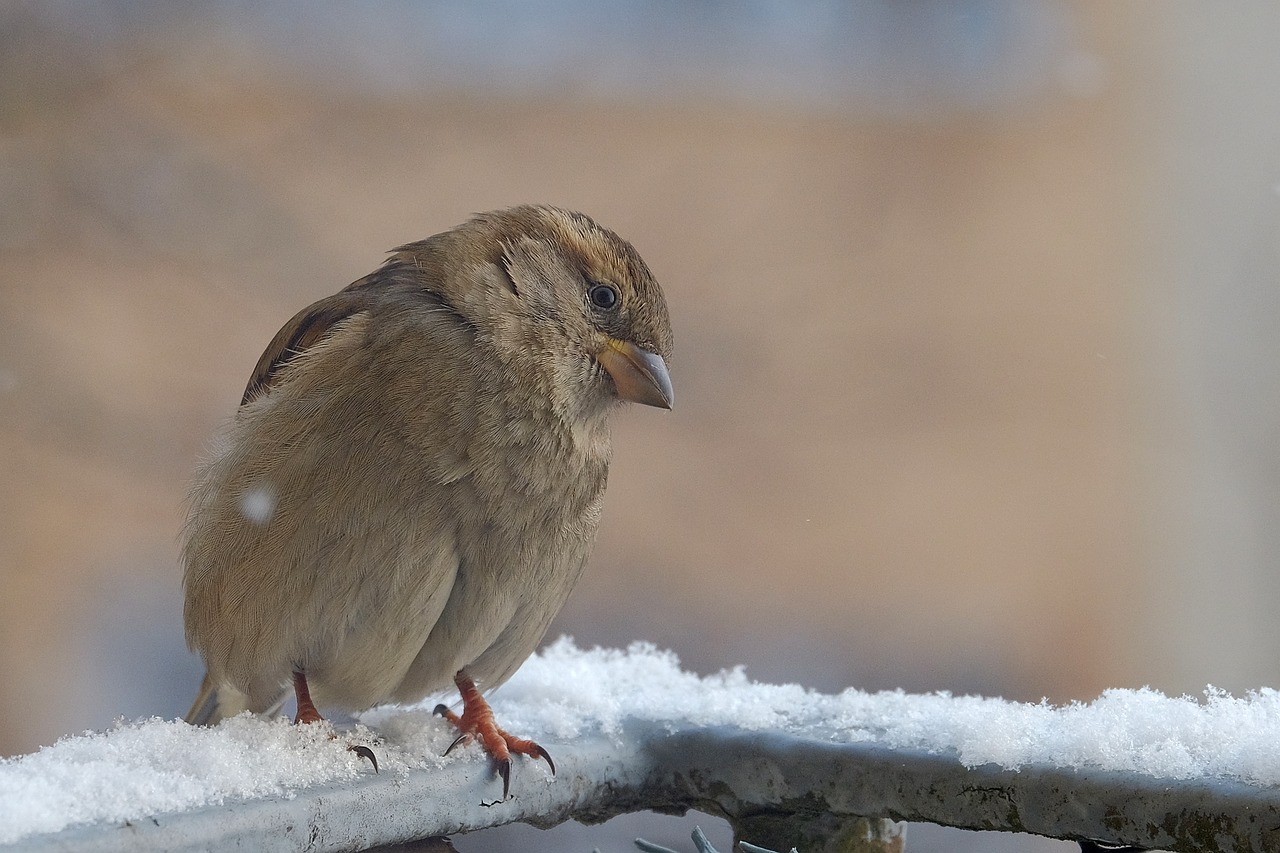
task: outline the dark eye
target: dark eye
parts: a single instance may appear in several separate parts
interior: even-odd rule
[[[616,306],[619,300],[619,294],[614,286],[606,284],[595,284],[588,290],[588,297],[594,307],[604,310],[611,310]]]

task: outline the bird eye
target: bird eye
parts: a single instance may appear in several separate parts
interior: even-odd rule
[[[616,306],[619,300],[619,295],[616,289],[612,285],[604,284],[595,284],[588,290],[588,297],[592,304],[596,307],[603,310],[611,310]]]

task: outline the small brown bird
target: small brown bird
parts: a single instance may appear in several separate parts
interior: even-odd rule
[[[507,796],[511,753],[550,758],[541,746],[498,729],[482,693],[506,681],[535,648],[581,575],[599,523],[610,455],[608,416],[620,399],[669,409],[674,396],[666,368],[673,340],[663,293],[633,246],[582,214],[544,206],[524,206],[480,215],[453,230],[398,248],[379,270],[303,310],[281,329],[258,362],[232,425],[196,477],[183,551],[186,639],[208,667],[203,686],[187,721],[207,725],[243,710],[272,712],[295,690],[298,722],[321,720],[317,706],[352,711],[390,702],[413,702],[454,682],[464,698],[461,717],[444,710],[465,737],[477,737],[495,761]]]

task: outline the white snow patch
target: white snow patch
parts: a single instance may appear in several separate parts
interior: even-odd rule
[[[703,678],[681,670],[676,656],[643,642],[625,649],[578,649],[571,639],[562,638],[534,657],[490,699],[499,720],[508,731],[541,740],[554,753],[554,743],[597,732],[620,741],[623,721],[635,717],[666,723],[672,730],[692,726],[727,726],[747,730],[771,730],[839,742],[859,742],[952,755],[967,766],[994,764],[1010,768],[1030,765],[1134,772],[1165,779],[1224,778],[1262,785],[1280,785],[1280,692],[1264,688],[1237,698],[1210,687],[1203,699],[1167,697],[1153,690],[1110,690],[1093,702],[1059,706],[1015,703],[999,699],[849,690],[829,696],[794,685],[753,684],[740,667]],[[87,822],[117,822],[244,799],[288,796],[305,787],[355,778],[369,772],[367,763],[346,748],[349,743],[372,743],[372,727],[380,738],[375,747],[384,774],[477,758],[471,749],[440,757],[454,735],[447,723],[431,715],[435,697],[416,707],[380,707],[360,715],[360,726],[333,739],[328,725],[302,726],[243,715],[210,729],[155,718],[64,739],[33,754],[0,761],[0,844]]]
[[[348,740],[331,738],[331,726],[292,726],[283,718],[267,720],[244,714],[209,729],[157,718],[119,725],[107,731],[66,737],[34,753],[0,761],[0,844],[10,843],[31,834],[57,831],[75,823],[118,822],[163,813],[219,804],[229,800],[284,796],[310,785],[357,777],[368,766],[347,748]],[[350,736],[354,742],[369,742],[369,733],[361,727]]]
[[[741,666],[703,678],[681,670],[675,655],[642,642],[625,649],[578,649],[570,638],[562,638],[528,661],[493,697],[494,711],[508,729],[545,734],[548,740],[573,738],[595,729],[617,737],[624,719],[634,716],[668,723],[673,730],[688,726],[729,726],[747,730],[770,730],[845,743],[866,743],[956,756],[966,767],[994,764],[1013,769],[1028,765],[1135,772],[1163,779],[1226,778],[1262,785],[1280,785],[1280,691],[1266,687],[1237,698],[1210,686],[1201,700],[1186,696],[1174,698],[1148,688],[1108,690],[1093,702],[1062,705],[1018,703],[996,698],[888,691],[873,694],[851,688],[832,696],[796,686],[752,683]],[[367,711],[360,719],[373,725],[386,710]]]
[[[240,498],[239,506],[242,517],[259,526],[264,526],[269,522],[274,513],[277,503],[277,496],[274,487],[269,484],[260,483],[247,490]]]

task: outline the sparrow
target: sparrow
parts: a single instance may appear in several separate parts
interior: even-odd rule
[[[275,336],[253,370],[238,411],[194,478],[182,549],[185,637],[207,666],[204,682],[186,721],[210,725],[242,711],[273,713],[295,692],[298,724],[322,720],[318,708],[355,712],[386,703],[411,703],[455,684],[462,697],[462,714],[437,707],[460,731],[458,741],[476,738],[491,757],[508,796],[512,754],[552,760],[543,747],[500,729],[482,694],[504,683],[535,649],[581,576],[599,526],[611,452],[609,418],[621,400],[669,409],[674,397],[667,366],[673,342],[667,306],[657,281],[633,246],[582,213],[530,204],[478,215],[456,228],[395,249],[380,269],[300,311]]]

